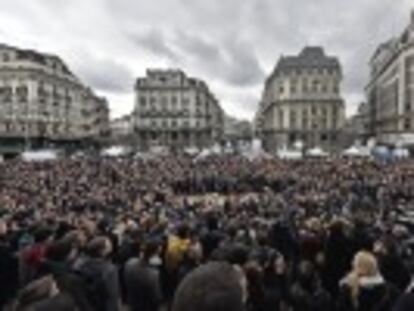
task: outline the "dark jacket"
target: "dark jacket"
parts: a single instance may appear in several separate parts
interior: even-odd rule
[[[316,284],[308,287],[303,285],[299,282],[292,284],[290,292],[290,303],[292,310],[297,311],[328,311],[332,310],[331,298],[328,292],[323,289],[320,285]]]
[[[58,311],[82,311],[77,306],[75,302],[70,295],[64,292],[59,292],[55,291],[55,294],[52,294],[53,290],[51,289],[56,285],[53,276],[49,275],[38,279],[30,283],[20,291],[17,299],[12,310],[15,311],[47,311],[51,310]]]
[[[141,311],[155,311],[159,309],[162,299],[160,279],[160,275],[158,267],[155,265],[137,258],[132,258],[125,264],[124,273],[124,278],[127,295],[127,303],[132,311],[138,310]]]
[[[350,287],[345,282],[341,288],[341,293],[338,302],[338,311],[391,311],[398,298],[399,294],[398,289],[391,284],[387,283],[380,277],[372,277],[370,278],[364,278],[360,280],[359,292],[356,304],[352,299]]]
[[[0,237],[0,311],[4,305],[13,298],[16,293],[18,286],[18,260],[14,255],[10,246],[8,242]]]
[[[88,258],[82,263],[78,269],[79,274],[84,276],[85,279],[87,275],[93,275],[100,279],[96,282],[101,284],[100,288],[103,293],[99,293],[99,296],[104,300],[100,302],[104,305],[105,311],[120,311],[121,305],[121,298],[119,280],[118,271],[115,265],[108,261],[104,259],[96,258]]]
[[[400,297],[392,311],[410,311],[414,310],[414,292],[409,292],[404,294]]]

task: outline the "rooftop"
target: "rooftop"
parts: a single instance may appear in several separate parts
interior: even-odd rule
[[[298,56],[282,56],[277,65],[277,70],[285,70],[301,68],[329,68],[340,69],[340,65],[338,60],[336,57],[326,56],[324,51],[322,47],[317,46],[313,47],[305,47]]]

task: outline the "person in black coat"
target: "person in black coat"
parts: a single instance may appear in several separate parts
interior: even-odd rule
[[[126,293],[126,301],[131,311],[155,311],[160,310],[162,299],[162,293],[160,279],[160,272],[159,268],[161,263],[158,252],[159,252],[159,245],[155,242],[149,241],[144,247],[144,249],[142,258],[135,257],[127,261],[124,268],[124,278]]]
[[[0,221],[0,309],[2,309],[15,295],[17,291],[19,281],[18,278],[18,261],[9,242],[7,235],[7,227],[5,223]]]
[[[330,294],[322,288],[321,283],[314,266],[310,261],[304,261],[299,264],[297,277],[290,289],[290,304],[293,311],[328,311],[332,310],[332,303]]]
[[[398,300],[395,306],[392,310],[393,311],[409,311],[414,310],[414,280],[410,285],[407,290]]]

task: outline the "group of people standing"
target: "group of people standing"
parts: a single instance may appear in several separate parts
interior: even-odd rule
[[[274,159],[249,160],[236,156],[215,156],[200,160],[170,156],[156,159],[63,159],[51,162],[31,163],[13,161],[0,164],[0,306],[6,310],[21,311],[59,310],[112,311],[124,310],[225,311],[314,311],[399,311],[414,310],[414,223],[411,219],[414,211],[414,162],[408,160],[384,165],[366,160],[316,160],[286,161]]]

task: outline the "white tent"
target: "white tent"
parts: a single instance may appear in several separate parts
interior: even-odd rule
[[[315,147],[311,149],[310,148],[307,152],[307,155],[311,157],[328,157],[329,155],[330,154],[326,152],[319,147]]]
[[[185,148],[184,151],[186,154],[191,155],[197,155],[195,154],[199,153],[199,149],[196,147],[187,147],[189,148]]]
[[[301,159],[302,159],[302,152],[297,150],[283,149],[282,149],[277,152],[277,156],[282,159],[296,160]]]
[[[45,150],[30,151],[26,151],[21,154],[21,157],[23,161],[30,162],[34,162],[51,161],[55,160],[58,158],[58,154],[56,150],[48,149],[43,149]]]
[[[102,156],[113,157],[118,157],[126,155],[128,152],[127,148],[122,146],[112,146],[108,148],[103,150],[101,153]]]
[[[355,157],[365,157],[370,156],[370,152],[368,148],[364,148],[360,147],[359,148],[355,146],[352,146],[342,152],[344,156]]]
[[[219,144],[217,143],[213,145],[211,149],[211,152],[214,154],[221,154],[221,148]]]
[[[205,158],[213,154],[212,150],[205,148],[207,149],[203,149],[196,157],[196,160]]]
[[[397,148],[393,150],[392,155],[396,158],[408,158],[409,156],[409,150],[404,148]]]

